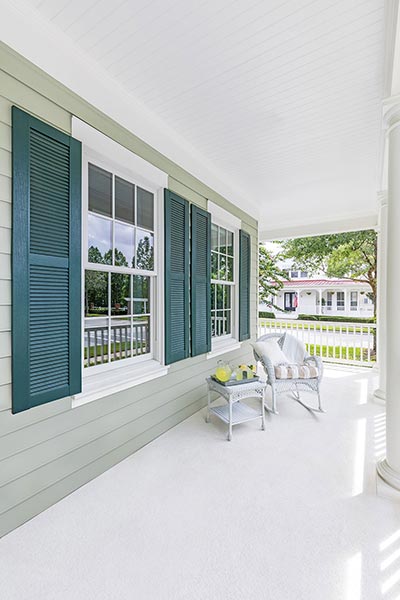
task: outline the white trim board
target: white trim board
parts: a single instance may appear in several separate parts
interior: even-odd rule
[[[307,223],[300,225],[286,225],[267,230],[260,230],[259,237],[260,242],[273,241],[279,239],[298,238],[302,237],[315,236],[333,233],[338,233],[370,229],[376,229],[378,226],[378,211],[377,213],[360,216],[351,217],[338,220],[329,220],[325,222]]]
[[[149,185],[155,189],[168,187],[168,175],[147,161],[132,152],[102,133],[76,117],[72,117],[72,136],[81,141],[83,145],[93,150],[101,156],[109,158],[109,161],[123,168],[132,173],[145,184]]]

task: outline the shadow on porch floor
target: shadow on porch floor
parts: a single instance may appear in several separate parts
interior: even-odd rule
[[[225,426],[214,418],[207,426],[201,411],[0,541],[0,597],[9,600],[78,600],[82,599],[150,600],[179,599],[226,600],[238,599],[265,600],[392,600],[400,597],[400,496],[377,494],[375,460],[384,453],[384,408],[370,400],[376,382],[373,370],[342,368],[327,368],[322,388],[327,414],[314,416],[288,397],[282,397],[279,404],[280,416],[268,416],[266,432],[261,432],[257,420],[235,427],[232,443],[225,442]]]

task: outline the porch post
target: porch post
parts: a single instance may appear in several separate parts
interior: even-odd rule
[[[378,387],[374,392],[374,396],[381,400],[385,400],[386,388],[386,346],[387,328],[386,324],[387,320],[386,310],[387,294],[387,229],[388,225],[387,216],[388,209],[387,202],[387,191],[378,192],[378,199],[380,203],[378,230],[378,253],[377,262],[378,266],[377,271],[377,297],[376,301],[377,325],[376,337],[377,355],[377,364],[379,371],[379,380]]]
[[[318,290],[319,298],[319,314],[322,315],[322,290],[320,289]]]
[[[397,104],[386,113],[385,118],[387,129],[388,153],[388,196],[387,219],[387,287],[386,318],[391,327],[387,327],[386,346],[386,361],[387,365],[386,380],[386,457],[377,463],[377,472],[385,482],[400,491],[400,385],[398,376],[400,361],[400,320],[398,316],[398,306],[400,295],[400,279],[398,275],[398,263],[400,255],[400,116],[400,104]]]

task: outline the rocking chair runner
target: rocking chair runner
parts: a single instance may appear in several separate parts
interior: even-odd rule
[[[277,414],[276,406],[277,394],[285,392],[292,392],[295,400],[309,410],[313,411],[324,412],[321,402],[320,391],[320,383],[322,379],[323,371],[323,364],[321,358],[316,356],[310,356],[307,352],[302,342],[293,336],[286,333],[271,333],[260,337],[256,343],[272,340],[277,341],[287,360],[288,368],[274,364],[268,354],[268,350],[262,353],[259,346],[253,349],[255,360],[261,362],[267,376],[267,385],[271,385],[272,397],[272,412]],[[318,398],[318,407],[311,407],[300,400],[300,391],[311,391],[316,393]],[[306,377],[303,373],[311,373],[315,376]],[[304,366],[314,367],[304,370]]]

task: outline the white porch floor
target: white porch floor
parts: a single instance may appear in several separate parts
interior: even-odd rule
[[[236,427],[231,444],[225,440],[225,426],[214,418],[206,426],[203,410],[0,541],[0,597],[5,600],[181,600],[357,600],[400,599],[400,497],[381,484],[376,487],[375,459],[384,453],[384,409],[368,397],[376,382],[373,371],[334,367],[326,370],[323,395],[328,413],[317,418],[288,397],[280,400],[280,415],[267,418],[267,430],[262,433],[256,420]]]

